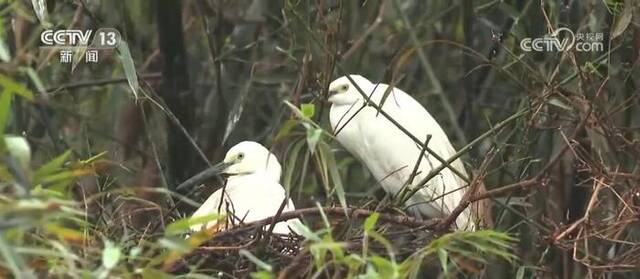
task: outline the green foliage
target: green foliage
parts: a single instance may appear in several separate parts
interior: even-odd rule
[[[121,252],[119,247],[117,247],[111,242],[110,241],[106,241],[102,253],[102,266],[108,271],[115,267],[119,261],[121,256]]]
[[[201,216],[193,218],[183,218],[175,221],[166,227],[165,232],[166,235],[171,235],[182,234],[187,232],[191,226],[205,224],[211,221],[224,219],[224,217],[217,214],[208,214],[210,215]]]
[[[24,98],[27,100],[32,101],[34,100],[34,96],[33,92],[23,85],[0,73],[0,87],[3,89],[2,94],[6,93],[10,95],[15,94]]]
[[[124,70],[125,75],[132,93],[135,99],[139,98],[138,97],[139,85],[137,74],[132,56],[131,55],[127,42],[123,40],[119,42],[117,47],[118,53],[120,59]]]
[[[299,108],[289,102],[285,101],[286,104],[298,118],[298,123],[306,130],[306,136],[305,138],[308,154],[304,154],[303,165],[307,166],[309,160],[314,160],[319,169],[320,179],[328,196],[335,193],[341,207],[347,208],[346,194],[338,168],[335,156],[331,151],[326,137],[332,138],[331,133],[321,128],[318,124],[313,121],[313,117],[315,114],[315,106],[311,104],[304,104]],[[300,143],[295,143],[288,157],[289,164],[287,166],[284,181],[284,185],[287,190],[290,190],[294,172],[298,158],[301,154],[301,147]],[[276,138],[281,138],[292,133],[293,125],[287,123],[295,123],[293,122],[287,122],[278,133]],[[304,177],[302,177],[300,182],[304,182]]]
[[[273,270],[273,267],[267,263],[266,263],[255,256],[250,252],[246,250],[241,250],[240,249],[239,254],[247,258],[257,266],[258,268],[263,270],[269,272]]]
[[[315,264],[316,274],[324,272],[334,272],[343,268],[348,270],[346,278],[418,278],[421,268],[436,259],[446,278],[455,278],[466,273],[456,263],[475,264],[488,264],[491,259],[500,259],[512,263],[518,259],[513,253],[513,249],[516,239],[508,234],[491,230],[487,230],[472,232],[455,232],[446,234],[432,241],[401,262],[396,262],[392,244],[382,233],[376,231],[375,227],[379,217],[377,212],[365,219],[363,226],[364,234],[361,242],[352,242],[336,241],[333,236],[331,227],[326,224],[324,229],[316,232],[311,231],[303,225],[299,228],[302,234],[309,243],[308,248]],[[372,241],[385,247],[386,255],[377,254],[374,250],[369,248]],[[354,246],[360,246],[361,250],[354,250]]]
[[[5,90],[0,97],[0,127],[1,131],[4,131],[7,125],[8,120],[10,113],[12,94]]]
[[[468,260],[484,264],[488,264],[488,259],[495,257],[511,263],[518,259],[513,253],[512,248],[517,239],[505,233],[491,230],[483,230],[481,231],[468,232],[460,231],[446,234],[434,240],[415,254],[416,259],[420,259],[417,263],[410,259],[406,262],[409,270],[418,267],[423,259],[431,257],[437,257],[441,268],[447,278],[449,275],[450,263],[452,259],[457,260]]]
[[[31,162],[31,150],[29,145],[27,141],[24,137],[17,136],[5,135],[4,140],[6,147],[8,155],[9,154],[15,158],[19,164],[22,170],[28,170]]]
[[[0,196],[0,271],[7,267],[15,276],[30,277],[43,272],[50,275],[89,276],[99,278],[110,278],[115,275],[125,277],[154,274],[168,276],[162,271],[163,266],[173,264],[178,257],[190,252],[202,242],[202,237],[195,237],[191,240],[184,240],[181,235],[191,226],[219,218],[215,215],[192,219],[180,219],[168,225],[164,236],[148,242],[145,238],[116,241],[101,239],[107,231],[108,225],[93,224],[86,222],[86,212],[79,210],[82,206],[67,195],[41,187],[42,184],[64,180],[67,185],[90,173],[85,171],[98,158],[90,158],[80,161],[87,166],[76,165],[70,160],[72,152],[68,151],[40,166],[34,173],[33,186],[29,188],[30,195],[21,197],[4,193]],[[133,270],[128,269],[131,264],[137,267]],[[100,259],[97,265],[92,258]]]

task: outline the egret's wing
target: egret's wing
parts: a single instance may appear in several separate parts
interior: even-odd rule
[[[427,146],[446,161],[453,156],[456,152],[447,135],[435,119],[422,105],[411,96],[398,88],[394,88],[389,95],[382,106],[384,111],[422,142],[426,140],[428,134],[432,136]],[[444,198],[440,199],[435,205],[444,213],[449,213],[461,201],[464,191],[460,190],[451,192],[465,185],[465,181],[449,169],[445,167],[439,174],[430,181],[428,185],[420,190],[414,197],[414,201],[423,203],[436,197],[445,194]],[[414,184],[418,182],[425,177],[435,168],[439,167],[442,163],[426,152],[418,169],[419,173],[414,180]],[[408,152],[406,161],[410,167],[410,173],[417,161],[417,154],[422,150],[415,142],[411,141],[415,148]],[[461,160],[457,159],[450,165],[466,176],[466,172]],[[376,91],[376,97],[380,98],[389,86],[381,83]],[[467,218],[467,211],[459,219]]]
[[[286,222],[290,231],[294,232],[295,234],[302,235],[298,229],[302,224],[302,222],[297,218],[293,218],[295,219],[290,219]],[[288,202],[287,206],[284,208],[283,212],[293,211],[296,209],[291,199],[289,199]]]
[[[248,223],[265,219],[276,214],[279,209],[282,202],[285,198],[286,194],[282,186],[277,182],[273,181],[271,177],[258,173],[241,177],[230,178],[225,189],[225,197],[221,206],[222,189],[215,191],[191,217],[198,217],[213,214],[228,214],[227,218],[232,224],[244,223]],[[290,230],[287,225],[293,222],[300,222],[296,219],[293,219],[288,222],[280,222],[275,225],[274,230],[275,233],[288,234]],[[296,210],[290,198],[282,212]],[[209,229],[217,225],[218,221],[209,221],[205,227]],[[191,231],[198,231],[202,229],[203,225],[199,224],[191,226]]]
[[[197,210],[193,213],[192,218],[204,216],[214,214],[223,214],[226,212],[226,208],[224,204],[220,205],[221,200],[222,192],[222,188],[213,193]],[[193,231],[200,231],[203,227],[210,228],[216,225],[217,221],[218,220],[211,221],[205,224],[199,224],[193,225],[189,228]],[[218,207],[220,206],[220,212],[218,212]]]
[[[395,119],[403,125],[409,132],[422,141],[426,139],[427,134],[432,134],[430,145],[446,147],[433,149],[439,156],[443,156],[447,159],[456,152],[443,129],[435,119],[420,103],[407,93],[398,88],[394,88],[389,96],[385,101],[383,105],[384,110],[388,113]],[[387,90],[388,85],[384,84],[380,84],[378,89],[375,95],[381,95]]]
[[[236,182],[238,187],[234,187],[234,191],[232,197],[234,214],[236,217],[235,224],[240,218],[244,224],[265,219],[274,216],[278,211],[286,196],[285,190],[277,181],[273,181],[271,176],[265,176],[261,173],[257,173],[243,177]],[[275,225],[273,232],[287,235],[290,231],[287,226],[287,222],[280,222]],[[289,198],[283,212],[295,210],[292,202]]]
[[[417,101],[411,96],[398,88],[394,88],[384,104],[384,110],[387,112],[412,134],[419,139],[424,142],[428,133],[432,136],[428,145],[433,151],[445,160],[453,156],[456,152],[445,132],[432,115]],[[459,159],[452,162],[452,166],[464,174],[466,173],[462,163]],[[389,85],[384,84],[380,84],[380,91],[384,92]],[[441,164],[437,159],[432,159],[440,165]],[[416,148],[421,149],[417,145]]]

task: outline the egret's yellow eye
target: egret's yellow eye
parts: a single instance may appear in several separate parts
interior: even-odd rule
[[[349,87],[349,85],[345,85],[347,84],[343,85],[340,87],[340,91],[347,91]]]
[[[238,160],[242,160],[244,157],[244,153],[240,152],[239,154],[238,152],[237,158]]]

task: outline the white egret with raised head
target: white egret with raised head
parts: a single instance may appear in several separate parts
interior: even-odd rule
[[[442,128],[423,106],[408,94],[397,88],[389,88],[389,85],[380,83],[375,84],[360,75],[350,75],[354,83],[345,76],[339,78],[330,83],[328,101],[332,103],[330,111],[330,122],[336,138],[343,147],[366,165],[369,170],[387,193],[395,196],[405,187],[411,190],[433,170],[442,166],[442,162],[435,157],[433,153],[445,160],[451,158],[456,152],[449,139]],[[467,177],[463,163],[458,159],[449,164],[455,171],[447,167],[442,170],[406,200],[404,205],[413,215],[431,218],[441,218],[447,216],[460,202],[464,194],[465,181],[460,175]],[[474,230],[475,226],[468,208],[456,219],[457,229]],[[434,152],[424,152],[420,144],[428,141],[427,147]],[[383,113],[367,103],[365,97],[382,109]],[[356,84],[365,96],[358,91]],[[397,126],[404,127],[404,131]],[[395,120],[395,124],[389,118]]]

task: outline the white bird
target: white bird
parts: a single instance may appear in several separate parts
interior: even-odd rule
[[[229,175],[224,190],[224,199],[222,199],[223,193],[223,188],[216,191],[194,212],[191,218],[200,217],[215,214],[227,214],[226,222],[216,220],[201,224],[194,225],[189,228],[193,231],[200,231],[203,227],[214,231],[223,230],[235,225],[266,219],[275,215],[286,197],[286,192],[279,182],[281,173],[281,166],[276,157],[260,144],[252,141],[244,141],[234,146],[227,152],[223,161],[210,169],[206,170],[181,184],[177,189],[184,188],[219,173]],[[294,223],[300,222],[297,218],[277,223],[272,231],[279,234],[297,233]],[[287,203],[282,212],[295,210],[292,200],[287,198]]]
[[[363,106],[365,99],[347,77],[343,76],[333,81],[329,86],[329,100],[332,104],[330,111],[330,122],[336,138],[341,145],[367,166],[369,170],[387,193],[395,196],[409,180],[422,150],[419,145],[372,106]],[[446,161],[456,152],[442,128],[423,106],[408,94],[397,88],[392,88],[382,106],[382,110],[424,144],[429,134],[428,147]],[[463,179],[446,167],[422,188],[406,201],[405,206],[413,215],[434,218],[446,217],[460,202],[464,194],[463,190],[453,191],[466,185]],[[379,106],[389,86],[381,83],[375,84],[360,75],[349,75],[369,99]],[[442,165],[434,156],[425,152],[412,183],[411,189],[434,169]],[[474,230],[475,224],[472,219],[468,208],[457,217],[456,223],[457,229]],[[462,162],[458,159],[449,164],[462,174],[467,176]]]

